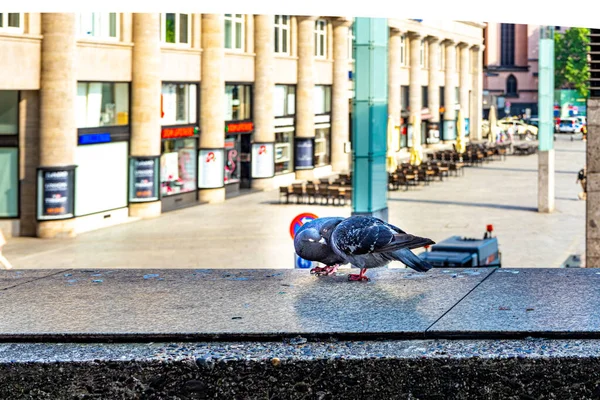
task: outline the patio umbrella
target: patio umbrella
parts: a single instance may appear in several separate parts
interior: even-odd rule
[[[464,127],[464,122],[462,118],[462,113],[460,109],[459,108],[457,115],[456,131],[457,131],[456,145],[456,149],[459,154],[463,154],[465,152],[466,148],[465,144]]]
[[[496,139],[497,125],[497,115],[495,106],[491,106],[490,108],[489,115],[489,130],[490,128],[488,139],[490,143],[495,143]]]
[[[420,126],[413,122],[412,126],[413,128],[412,141],[412,145],[410,155],[410,163],[413,165],[421,165],[423,157],[422,152],[420,132]]]
[[[395,172],[398,166],[395,153],[397,148],[397,141],[399,141],[399,136],[396,131],[394,121],[392,116],[388,116],[387,135],[387,168],[389,173]]]

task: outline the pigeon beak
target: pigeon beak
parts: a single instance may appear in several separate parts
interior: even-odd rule
[[[325,238],[322,237],[319,241],[318,243],[326,245],[327,243],[325,239]]]

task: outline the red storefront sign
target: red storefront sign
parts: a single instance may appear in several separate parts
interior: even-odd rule
[[[175,138],[190,137],[194,136],[195,132],[195,127],[180,127],[178,128],[162,128],[161,135],[162,139],[170,139]]]
[[[225,130],[225,132],[229,134],[240,133],[251,133],[253,130],[253,122],[251,121],[247,121],[245,122],[236,122],[226,123]]]

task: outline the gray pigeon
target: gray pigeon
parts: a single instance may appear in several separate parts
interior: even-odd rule
[[[369,280],[365,275],[367,269],[381,267],[386,265],[393,261],[400,261],[410,268],[420,272],[425,272],[432,268],[432,265],[416,256],[411,250],[428,245],[436,244],[433,240],[408,234],[400,229],[377,218],[360,216],[353,216],[337,224],[331,236],[331,247],[337,255],[344,259],[344,263],[350,263],[360,268],[360,274],[349,274],[349,280],[360,281]]]
[[[345,219],[342,217],[324,217],[316,219],[301,226],[294,238],[294,244],[295,250],[299,257],[311,261],[315,261],[326,265],[324,268],[318,267],[311,269],[311,274],[324,275],[330,275],[334,273],[340,265],[347,263],[344,258],[335,253],[330,245],[331,236],[336,226]]]

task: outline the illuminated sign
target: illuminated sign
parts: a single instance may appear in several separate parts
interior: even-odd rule
[[[191,137],[195,135],[197,128],[195,127],[181,127],[177,128],[162,128],[161,135],[162,139],[169,139],[176,138]]]
[[[81,145],[103,143],[111,142],[111,138],[110,133],[101,133],[97,134],[89,134],[81,135],[80,134],[78,142],[80,146]]]
[[[225,132],[230,134],[237,133],[249,133],[253,131],[253,123],[252,121],[248,121],[246,122],[238,122],[226,123],[225,130]]]

